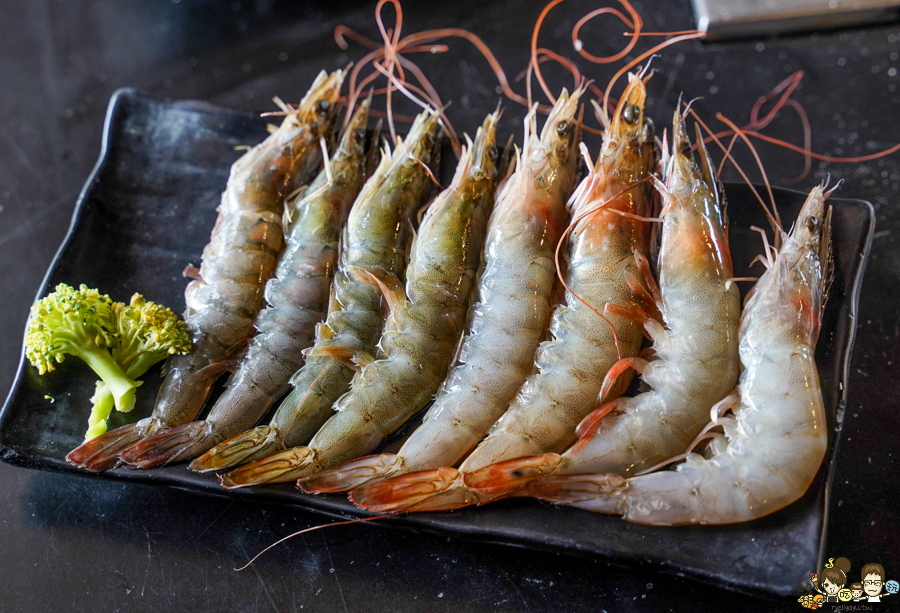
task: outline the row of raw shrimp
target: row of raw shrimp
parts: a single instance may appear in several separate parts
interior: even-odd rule
[[[67,456],[70,461],[92,470],[103,470],[121,461],[136,467],[153,467],[191,458],[251,427],[293,383],[296,391],[283,402],[272,425],[252,449],[258,455],[307,441],[331,415],[331,404],[350,389],[350,380],[358,370],[368,386],[389,386],[406,399],[405,410],[428,401],[445,374],[465,322],[470,290],[476,276],[486,222],[501,162],[494,141],[498,112],[489,116],[468,150],[450,188],[431,203],[413,246],[415,214],[426,203],[438,164],[439,114],[429,109],[417,119],[405,141],[385,149],[375,171],[365,162],[379,151],[377,136],[366,149],[367,100],[356,110],[331,160],[311,185],[294,190],[310,178],[334,126],[334,111],[343,75],[341,71],[319,77],[303,101],[267,140],[235,162],[202,263],[187,291],[188,323],[194,333],[194,352],[183,360],[171,362],[152,417],[86,442]],[[228,384],[204,421],[190,421],[198,415],[218,374],[234,368]],[[300,191],[288,204],[288,243],[282,252],[281,206],[290,191]],[[372,411],[378,400],[359,391],[357,403]],[[383,308],[391,310],[383,332]],[[341,411],[345,420],[353,411]]]
[[[457,508],[515,495],[529,495],[660,524],[725,523],[766,515],[801,497],[815,475],[825,451],[824,415],[813,355],[823,303],[829,244],[824,189],[813,190],[794,231],[761,279],[742,316],[733,277],[724,208],[702,140],[697,140],[701,163],[695,164],[682,116],[676,111],[671,150],[660,154],[651,123],[644,118],[645,80],[634,74],[608,125],[596,162],[580,147],[590,171],[569,199],[579,162],[581,90],[561,96],[538,135],[534,110],[527,116],[524,143],[508,173],[495,145],[496,113],[490,115],[462,156],[452,183],[428,208],[404,269],[405,244],[413,236],[411,217],[426,198],[436,159],[438,113],[425,111],[393,154],[386,153],[353,205],[335,267],[337,228],[354,195],[351,188],[336,191],[341,173],[363,177],[365,104],[358,109],[327,169],[294,204],[288,246],[265,293],[270,306],[256,318],[257,334],[205,422],[171,419],[165,383],[151,422],[75,450],[69,459],[89,468],[105,468],[118,456],[132,466],[150,467],[205,454],[191,462],[195,471],[233,469],[221,478],[227,487],[298,479],[306,491],[346,491],[358,505],[378,511],[413,511]],[[318,326],[315,346],[306,350],[293,313],[303,301],[280,290],[290,274],[310,283],[298,262],[311,262],[306,219],[325,200],[333,213],[318,229],[329,249],[333,280],[326,320]],[[362,457],[436,396],[433,406],[397,453]],[[289,380],[295,387],[267,426],[248,430],[287,388],[287,379],[301,352],[307,361]],[[553,307],[557,246],[566,237],[565,301]],[[636,369],[650,390],[630,399],[618,398]],[[219,288],[207,307],[223,303],[228,288]],[[322,96],[313,106],[322,114],[334,106]],[[460,335],[468,322],[456,365],[450,369]],[[222,360],[198,368],[211,378]],[[654,235],[660,236],[655,266],[650,263]],[[303,306],[306,321],[325,313]],[[643,332],[654,344],[639,355]],[[205,254],[200,283],[210,284]],[[676,470],[653,470],[682,459]],[[567,199],[573,222],[566,227]],[[390,311],[382,330],[382,307]]]

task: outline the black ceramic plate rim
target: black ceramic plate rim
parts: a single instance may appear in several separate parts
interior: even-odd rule
[[[97,475],[83,471],[58,458],[28,456],[0,442],[0,460],[13,465],[119,481],[128,481],[173,487],[193,492],[253,502],[270,502],[310,510],[333,518],[370,517],[376,515],[351,506],[342,496],[308,496],[299,501],[292,492],[271,487],[226,491],[209,475],[189,473],[184,465],[149,471],[137,471],[121,468]],[[754,595],[783,596],[787,594],[766,584],[728,581],[719,576],[696,568],[685,569],[676,563],[642,560],[639,555],[634,557],[601,555],[576,543],[569,544],[558,542],[537,543],[515,534],[475,525],[447,523],[434,527],[418,518],[433,518],[436,514],[393,516],[383,522],[372,522],[372,526],[398,526],[445,535],[449,533],[464,538],[587,557],[624,567],[640,567],[669,574],[688,577],[718,586]],[[130,88],[123,88],[116,91],[111,98],[105,119],[99,158],[78,197],[68,230],[45,275],[36,299],[46,294],[49,283],[71,241],[80,220],[85,200],[107,164],[112,127],[122,98],[137,97],[205,112],[246,115],[243,111],[221,107],[202,101],[173,101],[161,100]],[[828,456],[823,495],[822,525],[819,537],[817,568],[821,568],[825,558],[830,492],[835,472],[835,459],[848,397],[847,383],[849,376],[850,359],[856,336],[855,324],[849,332],[840,372],[841,387],[835,414],[836,425]],[[837,203],[843,201],[862,205],[868,220],[853,276],[848,279],[847,297],[850,317],[856,320],[861,283],[874,232],[874,208],[866,201],[854,199],[833,199]],[[23,382],[25,355],[23,344],[17,371],[11,390],[0,415],[0,433],[10,418],[12,401]],[[794,190],[780,190],[802,196],[806,195]]]
[[[848,402],[848,386],[851,357],[857,334],[857,327],[854,323],[850,330],[847,346],[842,357],[841,386],[841,393],[836,411],[835,420],[840,424],[832,442],[825,483],[823,521],[816,569],[824,568],[827,546],[827,529],[829,521],[829,504],[832,486],[835,473],[835,460],[843,427],[843,422]],[[875,225],[875,209],[869,201],[857,200],[864,205],[869,217],[869,222],[863,237],[863,243],[860,253],[858,266],[852,279],[848,294],[850,298],[849,305],[850,309],[849,316],[854,322],[858,321],[859,298],[861,291],[863,278],[871,249]]]

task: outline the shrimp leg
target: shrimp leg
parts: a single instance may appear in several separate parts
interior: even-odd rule
[[[295,388],[280,405],[269,425],[255,428],[221,443],[193,462],[190,468],[200,471],[217,470],[264,458],[274,453],[306,443],[331,415],[333,402],[350,389],[350,382],[358,365],[374,354],[382,331],[382,303],[380,291],[357,277],[358,270],[367,270],[384,277],[402,275],[405,264],[405,254],[412,235],[411,221],[431,189],[427,166],[436,167],[439,153],[437,134],[439,127],[437,115],[426,111],[419,115],[404,142],[398,145],[392,156],[386,153],[354,203],[343,235],[342,248],[332,289],[331,307],[325,322],[319,326],[315,346],[307,351],[306,364],[293,375],[290,382]]]
[[[581,132],[575,118],[581,91],[569,96],[564,90],[541,132],[537,133],[535,108],[526,116],[524,147],[515,171],[502,189],[490,221],[485,250],[485,266],[479,278],[479,302],[473,307],[469,330],[462,344],[460,363],[452,369],[423,422],[396,454],[369,456],[327,469],[303,481],[306,491],[345,491],[376,478],[458,464],[477,444],[504,411],[533,368],[534,356],[548,321],[555,278],[554,251],[566,217],[565,202],[572,189],[579,158],[577,152]]]
[[[664,470],[627,479],[606,473],[553,475],[529,483],[525,493],[547,500],[599,512],[621,514],[628,521],[653,525],[726,524],[751,520],[773,513],[801,498],[817,474],[826,453],[828,441],[823,400],[815,359],[815,347],[819,334],[830,267],[830,208],[826,213],[825,200],[830,193],[821,185],[811,190],[792,232],[770,269],[760,278],[741,318],[739,349],[742,371],[731,416],[717,417],[715,423],[724,427],[724,436],[716,439],[704,455],[691,452],[675,470]]]
[[[351,206],[365,181],[366,151],[366,127],[370,97],[355,112],[327,169],[323,169],[303,196],[288,204],[291,221],[286,248],[279,259],[275,276],[266,284],[265,300],[270,305],[258,314],[253,326],[260,332],[254,337],[229,380],[227,386],[204,421],[191,422],[147,438],[121,452],[119,457],[132,467],[147,468],[176,462],[196,456],[224,440],[250,429],[289,388],[289,379],[302,363],[302,351],[312,345],[315,327],[324,319],[337,258],[337,242]]]
[[[487,216],[493,203],[499,156],[495,144],[495,133],[499,111],[487,117],[475,140],[464,150],[451,185],[438,196],[428,209],[413,246],[405,290],[399,283],[362,270],[361,276],[382,286],[394,304],[380,342],[384,357],[367,364],[354,377],[351,390],[335,403],[335,413],[322,427],[307,445],[282,452],[260,461],[278,466],[278,481],[307,476],[330,466],[365,454],[430,401],[445,377],[463,329],[481,253]],[[252,463],[227,474],[224,481],[233,483],[246,472],[254,475],[260,468],[259,463]]]
[[[193,351],[188,355],[171,357],[151,417],[114,430],[81,445],[67,456],[68,461],[93,471],[105,470],[118,463],[117,452],[152,434],[192,421],[202,408],[216,379],[233,365],[237,347],[242,347],[253,334],[253,320],[263,304],[264,285],[273,272],[283,242],[281,219],[285,196],[298,185],[307,182],[322,160],[319,140],[331,134],[336,116],[335,107],[344,75],[340,70],[329,75],[321,72],[297,109],[286,116],[280,127],[261,143],[242,156],[232,167],[209,244],[204,248],[200,277],[186,287],[186,322],[193,335]]]
[[[648,252],[651,225],[642,219],[650,215],[651,191],[646,180],[656,163],[656,152],[651,125],[642,118],[646,91],[641,78],[631,74],[630,82],[618,105],[596,164],[572,197],[573,220],[578,220],[570,237],[567,282],[570,289],[594,308],[588,307],[568,292],[565,303],[555,309],[551,323],[552,340],[542,344],[537,353],[536,372],[530,375],[514,400],[486,437],[451,477],[450,468],[401,475],[354,489],[350,499],[368,509],[380,511],[449,509],[489,500],[466,487],[463,475],[495,462],[545,452],[562,452],[575,440],[577,424],[595,407],[604,375],[619,359],[615,337],[623,357],[637,354],[643,337],[638,323],[616,315],[609,316],[607,322],[596,313],[608,302],[627,304],[637,300],[623,273],[639,274],[634,262],[634,251]],[[608,204],[591,214],[602,203]]]

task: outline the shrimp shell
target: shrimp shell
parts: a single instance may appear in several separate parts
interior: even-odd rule
[[[675,111],[672,154],[667,170],[667,182],[658,186],[663,195],[663,223],[658,261],[659,285],[657,289],[647,266],[643,266],[653,295],[645,296],[646,305],[630,307],[644,324],[657,358],[650,361],[638,358],[623,359],[608,373],[604,388],[628,367],[638,368],[650,390],[631,398],[619,398],[598,408],[578,426],[579,440],[563,454],[517,459],[487,467],[466,477],[467,485],[483,494],[509,493],[531,479],[548,474],[603,472],[629,477],[685,450],[708,422],[711,407],[733,389],[739,375],[738,332],[740,321],[740,296],[733,277],[726,222],[718,201],[709,159],[698,135],[698,143],[710,186],[690,156],[691,148],[681,113]]]
[[[542,344],[537,355],[537,372],[528,378],[516,398],[486,438],[461,466],[461,472],[468,472],[497,461],[544,451],[562,451],[573,442],[577,423],[595,408],[603,376],[618,359],[613,327],[623,356],[636,355],[642,340],[640,325],[618,316],[609,316],[612,326],[568,292],[565,303],[554,311],[550,329],[554,340]],[[648,183],[624,192],[628,187],[646,178],[655,166],[655,147],[643,121],[642,108],[646,93],[641,79],[634,77],[623,97],[592,175],[587,180],[587,186],[573,205],[573,220],[610,198],[615,198],[608,206],[580,220],[570,236],[568,285],[572,291],[599,309],[608,302],[620,304],[634,302],[634,293],[625,280],[624,273],[639,274],[632,258],[635,252],[648,253],[649,244],[649,223],[619,215],[613,210],[649,217],[651,197]],[[630,124],[620,118],[625,105],[637,106],[639,111]]]
[[[151,417],[109,432],[84,444],[69,454],[68,460],[90,470],[104,470],[118,463],[116,454],[136,441],[160,431],[189,422],[200,412],[218,376],[234,365],[234,354],[253,335],[253,320],[263,304],[264,285],[273,272],[283,241],[281,219],[285,196],[297,185],[306,182],[321,162],[320,140],[331,135],[336,117],[335,108],[344,74],[340,70],[330,74],[320,73],[297,109],[286,116],[278,129],[234,163],[222,199],[209,244],[204,249],[199,279],[192,281],[185,290],[187,324],[193,335],[193,351],[188,355],[171,358]]]
[[[445,377],[463,329],[480,257],[488,210],[493,203],[498,156],[494,141],[498,112],[487,117],[473,144],[464,150],[451,185],[441,193],[428,209],[414,244],[407,272],[406,292],[395,278],[379,278],[367,271],[358,271],[359,275],[382,287],[393,306],[380,342],[382,358],[367,364],[353,379],[351,390],[335,403],[335,413],[316,434],[307,446],[289,450],[266,459],[290,466],[280,477],[304,477],[335,464],[367,453],[429,401]]]
[[[675,470],[666,470],[627,479],[607,474],[550,476],[530,483],[526,489],[530,495],[590,510],[623,515],[627,521],[656,525],[725,524],[746,521],[768,515],[798,500],[804,494],[819,470],[828,445],[824,406],[815,359],[815,347],[820,328],[830,264],[830,209],[825,213],[826,187],[817,185],[806,200],[795,227],[770,269],[759,279],[742,315],[739,352],[743,369],[737,389],[718,409],[732,408],[734,416],[714,417],[712,424],[723,426],[724,435],[713,442],[705,457],[691,452]]]
[[[290,382],[295,388],[281,404],[269,425],[256,428],[222,443],[191,465],[196,470],[217,470],[264,459],[273,453],[306,443],[331,415],[333,402],[348,391],[357,365],[372,358],[382,331],[382,298],[377,288],[356,278],[356,270],[368,270],[380,275],[401,275],[405,267],[405,254],[412,237],[411,221],[432,188],[426,166],[437,167],[439,151],[436,135],[439,128],[438,117],[428,110],[418,116],[404,142],[399,144],[393,154],[385,153],[378,167],[366,183],[353,206],[344,231],[338,269],[332,287],[331,307],[325,322],[319,326],[315,346],[308,351],[306,364],[293,375]],[[252,471],[252,482],[240,482],[246,486],[278,477],[268,471]],[[225,476],[223,483],[230,484],[238,475]],[[242,475],[250,480],[251,472],[245,471]]]
[[[344,491],[378,477],[457,464],[483,437],[506,408],[533,368],[535,352],[547,326],[555,277],[554,250],[565,221],[565,201],[572,189],[578,162],[577,150],[581,128],[574,122],[581,90],[570,97],[564,89],[539,136],[536,125],[536,106],[526,115],[524,147],[515,172],[506,182],[490,220],[485,251],[485,265],[479,280],[479,302],[473,307],[469,330],[460,350],[460,363],[452,369],[420,427],[410,436],[396,455],[369,456],[327,469],[303,482],[306,490]]]
[[[506,412],[494,425],[488,435],[456,471],[448,468],[401,475],[355,489],[350,498],[370,510],[441,510],[487,501],[465,487],[463,475],[495,462],[545,452],[562,452],[575,440],[577,424],[595,407],[605,373],[619,360],[613,329],[623,356],[636,355],[642,340],[641,327],[635,322],[613,314],[608,322],[568,292],[565,303],[555,308],[550,327],[553,340],[541,344],[537,353],[536,372],[529,376]],[[574,220],[609,200],[606,206],[578,220],[570,238],[567,282],[572,291],[599,309],[608,302],[629,304],[636,298],[623,273],[639,274],[634,263],[634,251],[648,252],[650,224],[634,216],[646,217],[650,214],[652,193],[645,180],[656,165],[656,151],[650,126],[642,117],[646,91],[640,78],[632,74],[629,85],[620,101],[596,164],[572,197]],[[403,500],[406,491],[420,487],[428,492]]]
[[[252,427],[289,388],[289,379],[302,363],[302,351],[313,344],[315,328],[325,316],[338,253],[338,239],[350,209],[365,180],[366,154],[366,125],[371,97],[356,111],[328,168],[323,170],[305,192],[306,197],[298,197],[287,205],[292,219],[285,249],[278,261],[275,276],[266,284],[265,299],[269,305],[257,315],[254,325],[259,332],[252,340],[223,392],[205,420],[182,425],[144,440],[122,452],[120,456],[128,465],[146,468],[177,462],[200,454],[218,443],[241,433]]]

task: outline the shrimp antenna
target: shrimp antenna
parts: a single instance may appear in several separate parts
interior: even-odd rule
[[[338,522],[334,522],[311,527],[295,532],[280,539],[259,552],[244,565],[233,569],[236,572],[241,572],[253,564],[258,558],[271,549],[284,542],[297,536],[322,529],[346,525],[356,524],[381,519],[388,519],[397,516],[391,515],[379,515],[376,516]]]
[[[387,87],[375,91],[386,96],[390,107],[391,92],[401,83],[404,89],[416,92],[417,96],[428,101],[435,107],[443,106],[437,92],[416,64],[403,55],[418,52],[435,54],[445,52],[450,48],[443,44],[436,44],[440,39],[450,37],[461,38],[470,42],[487,61],[498,81],[505,96],[518,103],[530,106],[526,98],[516,93],[511,87],[504,71],[488,46],[477,35],[460,28],[445,28],[418,32],[400,38],[399,34],[402,23],[402,10],[398,0],[380,0],[375,11],[383,41],[381,45],[343,25],[336,26],[333,37],[340,48],[346,50],[349,46],[347,40],[352,40],[371,50],[354,67],[349,79],[348,104],[354,104],[360,90],[384,72],[380,68],[392,73],[396,70],[397,75],[389,79]],[[382,8],[388,1],[393,5],[397,14],[397,24],[391,30],[385,28],[381,15]],[[370,63],[375,67],[375,71],[359,81],[359,75],[362,68]],[[412,86],[406,78],[404,69],[409,71],[419,83],[422,89]],[[389,126],[393,131],[393,118],[401,118],[389,108],[387,115]],[[565,59],[560,57],[556,60],[577,72],[577,68]],[[448,133],[455,138],[455,131],[447,124]],[[548,51],[548,56],[557,59],[553,53]],[[546,113],[550,109],[541,109]]]
[[[727,159],[732,163],[763,209],[772,227],[776,229],[776,233],[783,232],[779,223],[769,210],[765,202],[756,189],[742,168],[732,156],[729,149],[725,147],[716,135],[712,131],[695,111],[689,110],[690,114],[723,152]]]
[[[750,130],[745,130],[744,134],[782,147],[809,156],[814,159],[827,162],[838,163],[855,163],[872,161],[900,151],[900,143],[879,152],[862,156],[852,157],[847,157],[831,156],[817,153],[805,148]]]
[[[804,159],[804,168],[797,177],[781,181],[787,184],[797,183],[807,176],[811,169],[812,159],[833,163],[855,163],[871,161],[900,151],[900,143],[884,150],[863,156],[843,157],[826,155],[814,152],[811,148],[811,129],[807,114],[801,104],[790,97],[799,85],[804,75],[803,70],[793,73],[756,101],[751,111],[749,123],[741,129],[744,135],[770,143],[803,155]],[[803,130],[804,145],[801,147],[777,138],[765,135],[757,131],[769,126],[779,111],[786,106],[793,108],[800,120]],[[729,130],[716,133],[717,137],[733,135],[732,140],[726,151],[726,157],[731,158],[727,154],[739,136],[734,130]],[[776,102],[764,116],[760,117],[761,108],[777,97]],[[714,135],[710,134],[706,141],[712,140]],[[725,159],[720,163],[724,165]]]
[[[775,224],[773,229],[777,231],[783,228],[773,193],[764,167],[756,149],[740,128],[721,113],[717,113],[715,117],[728,125],[745,143],[751,152],[756,161],[768,193],[772,208]]]
[[[551,9],[562,2],[564,0],[551,0],[542,10],[535,23],[533,30],[531,42],[531,63],[535,75],[540,85],[551,104],[555,105],[556,100],[546,83],[541,72],[538,60],[537,47],[537,41],[540,30],[544,20]],[[529,75],[528,84],[530,91],[530,77]]]
[[[648,57],[653,55],[658,51],[664,48],[682,41],[704,37],[707,35],[703,32],[696,31],[691,33],[676,36],[657,45],[648,51],[641,54],[626,64],[617,71],[607,86],[604,97],[604,109],[608,109],[608,105],[611,91],[614,85],[622,75],[628,72],[634,66],[638,64]]]
[[[572,31],[572,42],[574,50],[585,59],[596,64],[604,64],[616,62],[629,54],[637,43],[640,36],[643,23],[638,13],[627,0],[618,0],[629,14],[630,18],[617,9],[610,7],[605,7],[594,10],[584,16],[577,22]],[[603,14],[611,14],[621,20],[633,32],[625,34],[632,36],[626,47],[614,55],[605,57],[595,56],[585,51],[583,42],[579,35],[581,29],[586,23]]]

